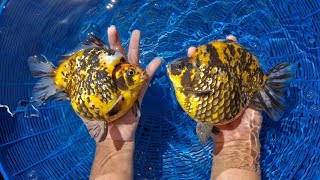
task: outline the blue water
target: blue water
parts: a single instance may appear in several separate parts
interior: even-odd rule
[[[295,79],[286,90],[286,115],[281,121],[273,122],[265,114],[260,136],[261,144],[262,179],[320,179],[320,57],[320,0],[176,0],[169,3],[158,0],[118,0],[114,1],[64,0],[2,0],[0,14],[0,104],[8,106],[15,114],[12,118],[5,108],[0,108],[0,169],[5,178],[28,179],[81,179],[89,177],[95,150],[95,143],[89,136],[82,122],[76,115],[68,102],[52,102],[35,110],[28,102],[35,81],[29,72],[26,61],[30,55],[41,54],[55,63],[58,57],[72,49],[92,31],[106,41],[106,29],[112,24],[116,25],[127,50],[131,31],[137,29],[142,30],[140,59],[144,67],[156,56],[162,57],[165,62],[157,72],[145,97],[142,106],[143,114],[136,134],[135,169],[135,179],[208,179],[210,175],[212,156],[212,142],[203,148],[195,134],[195,124],[181,109],[176,101],[165,71],[165,63],[186,55],[188,46],[196,46],[232,33],[258,57],[264,72],[280,62],[298,62],[298,68]]]

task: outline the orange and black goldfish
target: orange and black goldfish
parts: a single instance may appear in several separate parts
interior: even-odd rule
[[[219,130],[214,126],[226,124],[238,118],[244,111],[248,105],[253,105],[264,111],[274,120],[279,119],[283,112],[284,106],[283,89],[293,77],[294,70],[294,66],[288,63],[281,63],[272,68],[268,73],[264,74],[257,59],[249,50],[230,40],[225,40],[221,41],[213,41],[207,44],[199,46],[190,58],[184,58],[173,61],[167,65],[168,74],[174,88],[176,97],[183,110],[192,118],[197,122],[196,132],[201,142],[205,145],[211,132],[219,134]]]
[[[79,48],[68,55],[64,55],[59,58],[60,65],[56,67],[50,62],[42,59],[36,56],[30,57],[28,60],[29,66],[33,76],[41,79],[36,84],[33,90],[33,95],[32,100],[36,106],[43,104],[49,98],[56,100],[63,100],[67,99],[71,100],[71,104],[76,113],[82,118],[88,127],[90,134],[98,141],[106,134],[104,122],[110,122],[115,120],[124,115],[132,107],[137,108],[135,113],[139,113],[140,106],[137,100],[138,94],[148,77],[144,69],[134,64],[129,64],[122,54],[107,47],[105,43],[96,36],[91,35],[88,39],[80,44]]]

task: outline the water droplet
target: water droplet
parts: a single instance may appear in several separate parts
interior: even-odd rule
[[[320,116],[320,106],[315,104],[311,106],[310,109],[311,114],[313,114],[315,116]]]
[[[154,6],[158,9],[162,8],[161,7],[161,5],[157,2],[153,4],[155,5]]]
[[[309,90],[306,95],[307,96],[305,96],[307,101],[312,101],[317,98],[318,95],[316,91],[314,90]]]
[[[38,178],[38,176],[35,170],[32,170],[28,172],[27,175],[27,179],[30,180],[37,180]]]
[[[36,131],[32,128],[29,129],[29,134],[34,134],[34,131]]]
[[[310,43],[314,43],[315,41],[314,37],[310,37],[309,40]]]

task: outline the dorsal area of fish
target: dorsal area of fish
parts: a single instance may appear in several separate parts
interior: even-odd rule
[[[96,76],[97,72],[104,71],[106,75],[111,77],[114,69],[118,65],[126,61],[123,55],[120,53],[110,49],[105,49],[97,47],[95,48],[81,50],[76,53],[72,55],[63,62],[60,65],[56,71],[55,80],[56,85],[65,89],[68,93],[78,82],[83,81],[89,76]],[[97,77],[91,77],[94,79]]]

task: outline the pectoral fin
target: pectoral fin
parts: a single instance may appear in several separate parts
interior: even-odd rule
[[[212,123],[204,122],[198,122],[196,128],[196,132],[200,141],[203,145],[206,145],[212,131],[213,125]]]
[[[140,104],[138,100],[136,100],[132,108],[133,115],[136,117],[141,117],[141,108]]]
[[[185,88],[184,92],[187,93],[200,95],[201,94],[209,94],[213,92],[212,90],[194,90],[191,88]]]
[[[110,109],[107,114],[107,115],[112,116],[118,113],[121,109],[121,101],[123,97],[121,94],[116,101]]]
[[[82,119],[83,121],[86,126],[89,133],[92,138],[98,143],[98,142],[102,142],[106,138],[108,130],[107,125],[108,124],[104,121],[99,121],[95,120],[93,121],[83,118]]]

